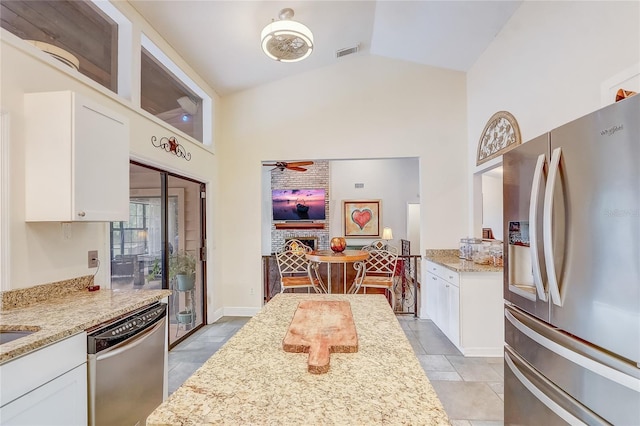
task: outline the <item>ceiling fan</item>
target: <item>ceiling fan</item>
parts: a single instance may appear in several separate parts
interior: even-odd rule
[[[303,172],[307,170],[307,169],[300,166],[306,166],[314,164],[314,161],[286,162],[282,161],[274,163],[267,164],[263,164],[263,166],[272,166],[275,168],[271,170],[280,169],[278,170],[282,171],[286,169],[291,170]]]

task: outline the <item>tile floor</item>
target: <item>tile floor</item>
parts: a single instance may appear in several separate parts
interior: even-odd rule
[[[454,426],[494,426],[503,424],[503,358],[466,358],[455,348],[438,328],[429,320],[422,320],[402,315],[397,317],[425,372],[431,382]],[[204,326],[169,352],[169,394],[174,391],[234,334],[247,322],[250,318],[224,317],[214,324]]]

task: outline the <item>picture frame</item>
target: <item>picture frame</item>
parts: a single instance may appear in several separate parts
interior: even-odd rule
[[[507,111],[499,111],[490,118],[484,128],[478,144],[477,158],[476,165],[480,165],[509,151],[521,143],[521,136],[519,126],[514,116]]]
[[[381,223],[381,200],[343,200],[342,205],[343,233],[345,238],[379,238],[382,230]]]

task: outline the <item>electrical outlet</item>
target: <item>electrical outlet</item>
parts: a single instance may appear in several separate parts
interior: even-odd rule
[[[253,287],[251,288],[250,289],[250,295],[254,295],[254,291],[255,292]]]
[[[92,251],[88,251],[88,266],[89,268],[93,268],[98,267],[98,252],[99,251],[96,250]]]

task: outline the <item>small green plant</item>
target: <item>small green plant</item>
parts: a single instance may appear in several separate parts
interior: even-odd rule
[[[148,281],[156,280],[157,279],[161,278],[162,270],[160,260],[159,258],[154,260],[154,262],[151,267],[147,276],[146,277]]]
[[[185,251],[181,251],[177,253],[170,256],[169,263],[169,278],[170,280],[179,275],[185,275],[191,277],[195,277],[196,265],[197,261],[195,256]]]

